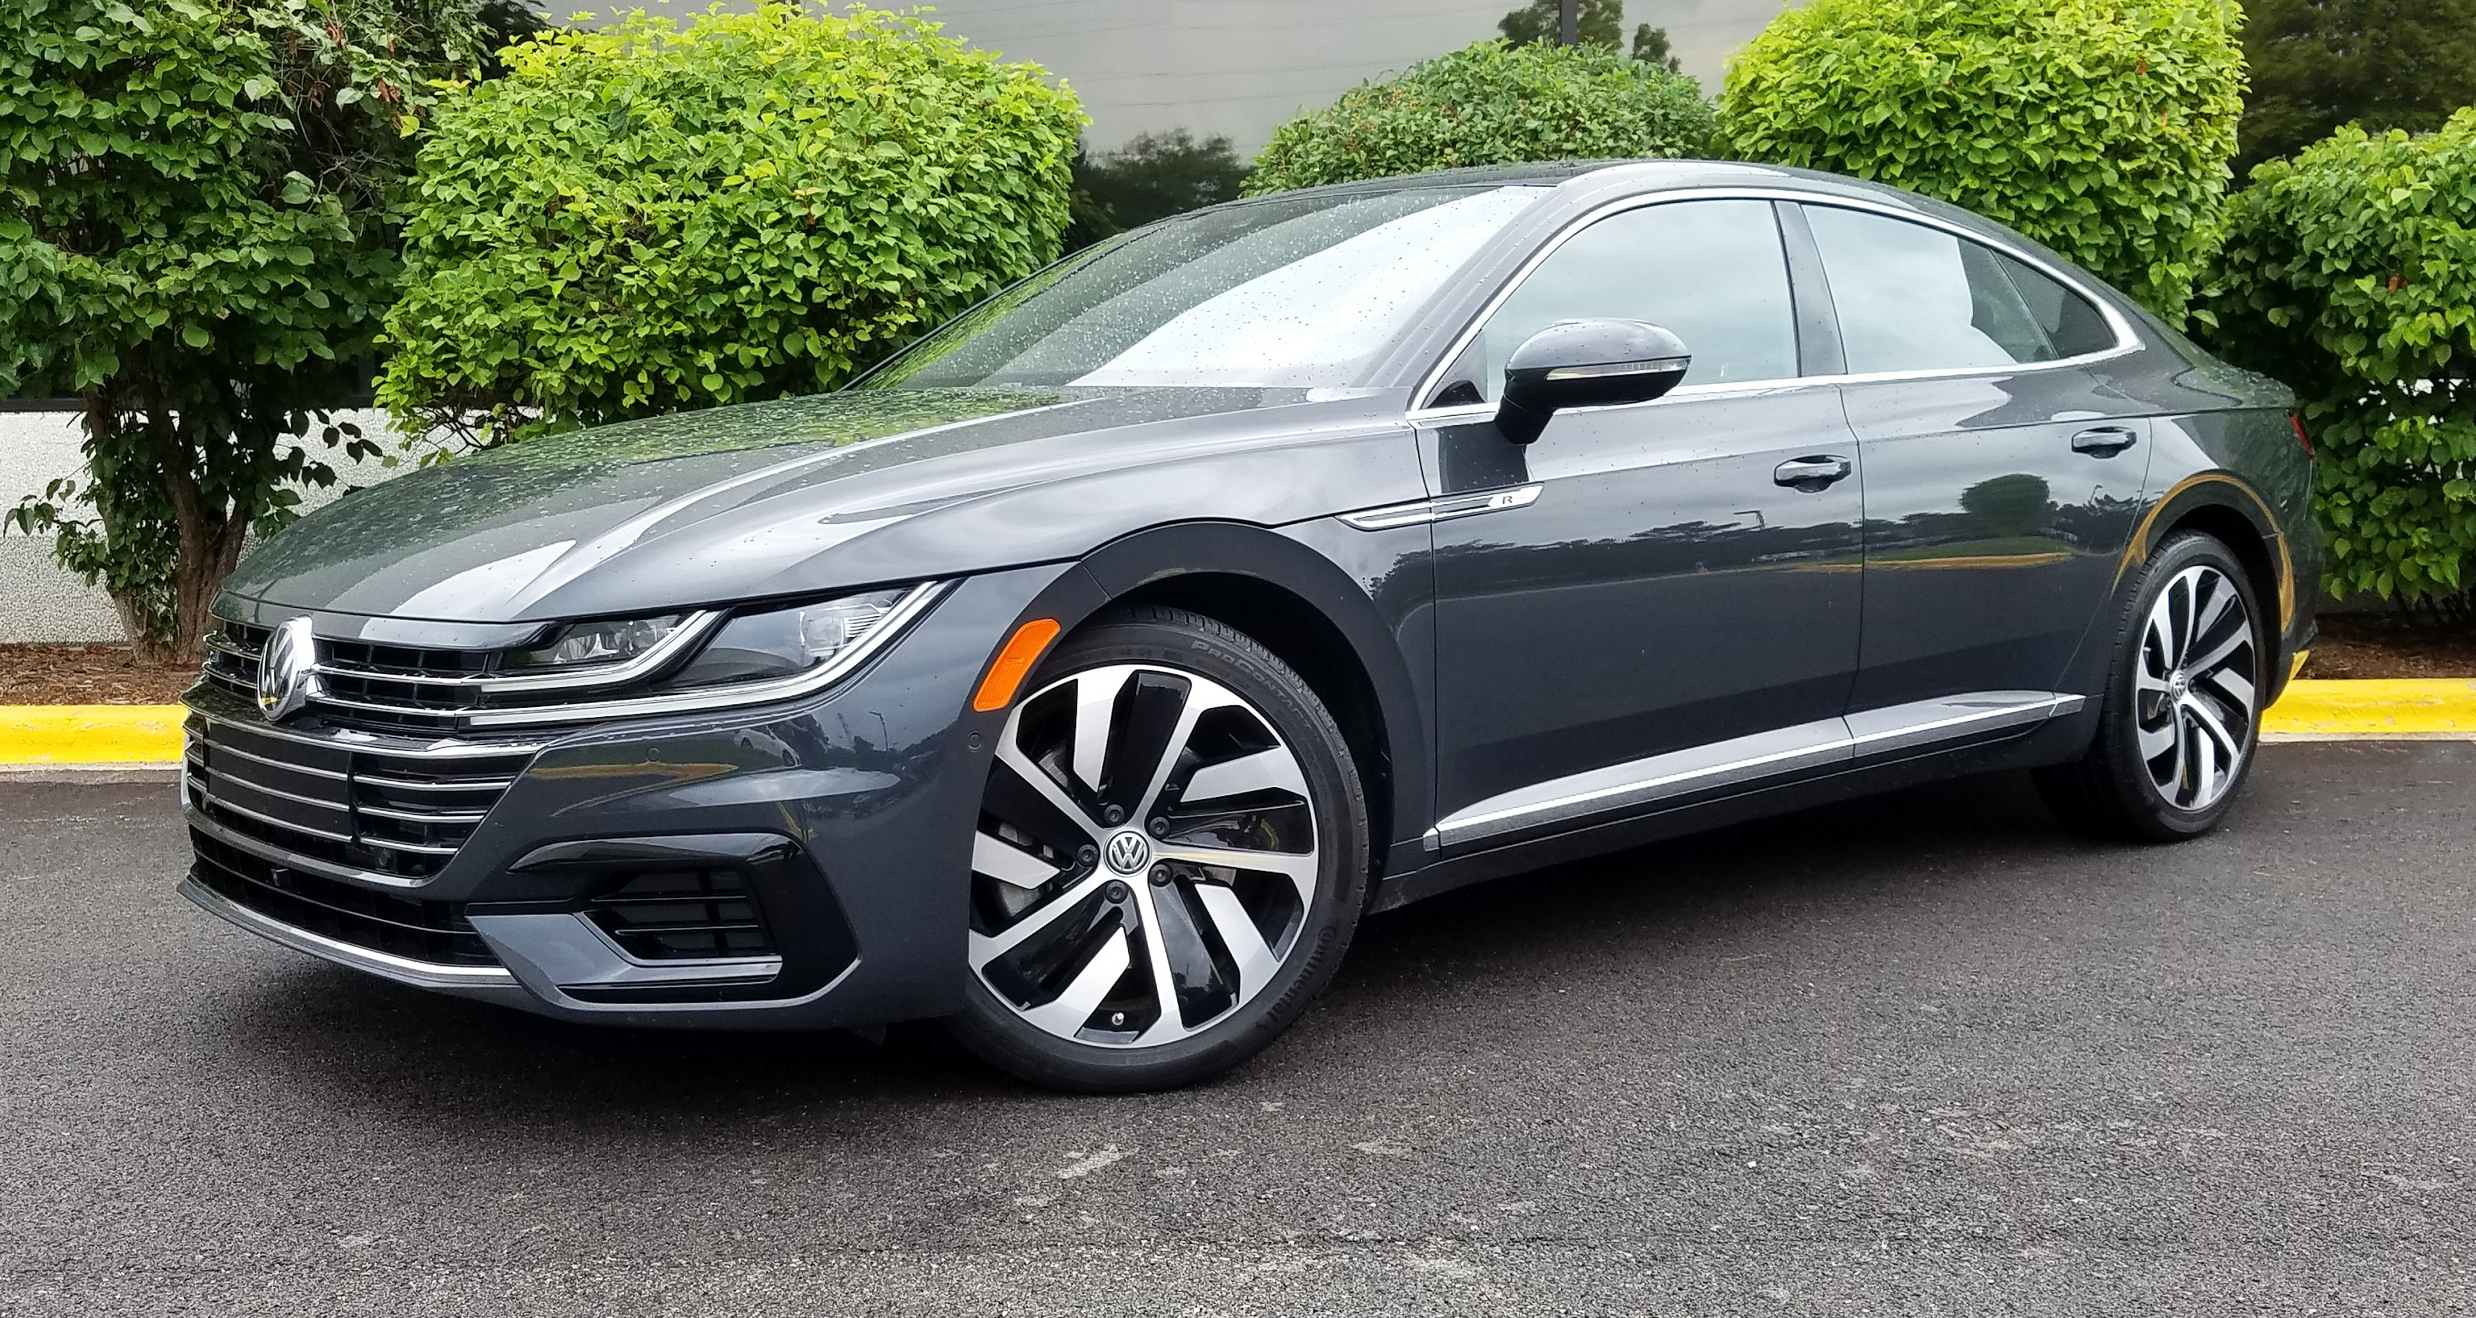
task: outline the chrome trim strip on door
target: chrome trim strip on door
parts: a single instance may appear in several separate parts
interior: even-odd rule
[[[2095,306],[2115,336],[2112,348],[2051,361],[1975,367],[1784,377],[1779,380],[1680,385],[1663,397],[1692,397],[1702,390],[1738,387],[1747,384],[1801,386],[2021,373],[2076,367],[2136,351],[2141,344],[2127,319],[2110,300],[2091,293],[2079,277],[2038,256],[1944,218],[1872,200],[1789,189],[1716,185],[1637,194],[1596,207],[1567,224],[1529,256],[1440,354],[1412,392],[1406,419],[1419,423],[1456,417],[1472,407],[1425,408],[1419,402],[1432,396],[1488,320],[1550,255],[1582,230],[1609,216],[1646,206],[1691,201],[1740,199],[1790,202],[1865,211],[1920,224],[1993,249],[2051,277]]]
[[[1434,831],[1440,841],[1450,843],[1622,809],[1671,796],[1849,760],[1852,754],[1846,721],[1833,718],[1680,750],[1539,783],[1478,802],[1439,821]]]
[[[1543,490],[1542,483],[1523,486],[1395,504],[1340,515],[1340,520],[1358,530],[1375,531],[1441,521],[1527,506],[1537,501]]]
[[[1692,793],[1745,784],[1782,775],[2036,723],[2083,708],[2085,697],[2057,692],[1999,691],[1967,693],[1888,707],[1678,750],[1538,783],[1477,802],[1442,819],[1425,835],[1429,845],[1462,843],[1502,833],[1609,813]]]
[[[2086,703],[2083,696],[2039,691],[1999,691],[1968,693],[1851,714],[1847,718],[1852,744],[1858,756],[1887,753],[1980,732],[2045,721],[2049,717],[2076,712]]]

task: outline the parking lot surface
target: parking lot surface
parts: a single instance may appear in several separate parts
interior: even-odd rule
[[[882,1047],[845,1035],[703,1035],[592,1030],[370,981],[226,928],[173,894],[186,849],[166,784],[0,784],[0,1061],[0,1314],[2057,1313],[2466,1313],[2476,1292],[2476,744],[2273,745],[2223,832],[2173,849],[2098,846],[2061,833],[2016,776],[1938,786],[1514,878],[1369,921],[1331,994],[1273,1051],[1221,1081],[1181,1093],[1095,1100],[1037,1093],[982,1069],[927,1027],[897,1028]]]

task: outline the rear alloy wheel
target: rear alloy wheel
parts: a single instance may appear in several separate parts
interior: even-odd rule
[[[961,1040],[992,1062],[1038,1084],[1092,1091],[1157,1088],[1189,1082],[1238,1062],[1277,1036],[1329,977],[1355,924],[1365,880],[1364,808],[1345,742],[1307,685],[1252,640],[1200,616],[1153,608],[1082,632],[1045,665],[1038,688],[1012,711],[997,746],[973,847],[968,1009],[952,1023]]]
[[[2189,838],[2216,826],[2248,771],[2256,747],[2266,661],[2257,616],[2241,567],[2220,541],[2192,533],[2169,541],[2153,557],[2128,610],[2095,741],[2083,762],[2039,772],[2038,783],[2060,816],[2102,835],[2161,841]]]

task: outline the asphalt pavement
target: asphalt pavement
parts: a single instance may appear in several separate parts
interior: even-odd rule
[[[898,1028],[881,1047],[844,1035],[702,1035],[595,1030],[381,984],[256,940],[193,909],[172,892],[186,853],[166,783],[0,786],[0,1314],[1045,1314],[1052,1313],[2437,1314],[2475,1310],[2476,744],[2277,744],[2220,834],[2175,848],[2103,847],[2060,832],[2016,776],[1942,785],[1510,879],[1369,921],[1335,988],[1275,1050],[1221,1081],[1180,1093],[1104,1100],[1047,1095],[985,1071],[926,1027]]]

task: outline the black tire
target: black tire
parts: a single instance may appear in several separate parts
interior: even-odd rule
[[[1259,643],[1222,623],[1181,609],[1139,606],[1115,611],[1076,632],[1040,666],[1003,730],[975,843],[972,940],[964,1010],[946,1021],[954,1037],[986,1062],[1039,1086],[1088,1093],[1158,1090],[1193,1083],[1244,1061],[1281,1035],[1332,978],[1364,905],[1368,871],[1367,812],[1360,781],[1340,729],[1306,682]],[[1188,798],[1214,768],[1222,785],[1249,781],[1242,760],[1292,785],[1205,796],[1213,819],[1247,821],[1203,837]],[[1163,718],[1195,717],[1194,732],[1173,746],[1174,730],[1148,741]],[[1188,862],[1205,854],[1288,867],[1288,872]],[[1074,738],[1087,724],[1103,728],[1087,765]],[[1111,692],[1105,723],[1086,695]],[[1084,986],[1106,980],[1114,986],[1095,1001]],[[1244,703],[1188,715],[1229,695]],[[1231,837],[1275,845],[1241,853]],[[1142,833],[1151,850],[1124,843],[1124,833]],[[1170,994],[1130,985],[1172,983]],[[1158,784],[1128,795],[1139,777]],[[997,868],[1030,871],[1001,880]],[[1045,788],[1022,777],[1044,772]],[[1298,891],[1311,871],[1313,895]],[[1295,776],[1277,763],[1285,750]]]
[[[2268,691],[2272,648],[2264,636],[2260,609],[2242,564],[2222,542],[2202,532],[2185,532],[2166,540],[2136,574],[2116,621],[2113,653],[2092,744],[2078,761],[2036,770],[2033,779],[2052,810],[2069,825],[2101,838],[2159,843],[2187,840],[2214,829],[2231,807],[2258,751],[2261,697]],[[2176,654],[2177,590],[2186,601],[2217,587],[2226,591],[2242,625],[2184,629],[2190,641]],[[2221,620],[2214,593],[2184,612]],[[2234,648],[2205,672],[2197,662],[2230,643]]]

